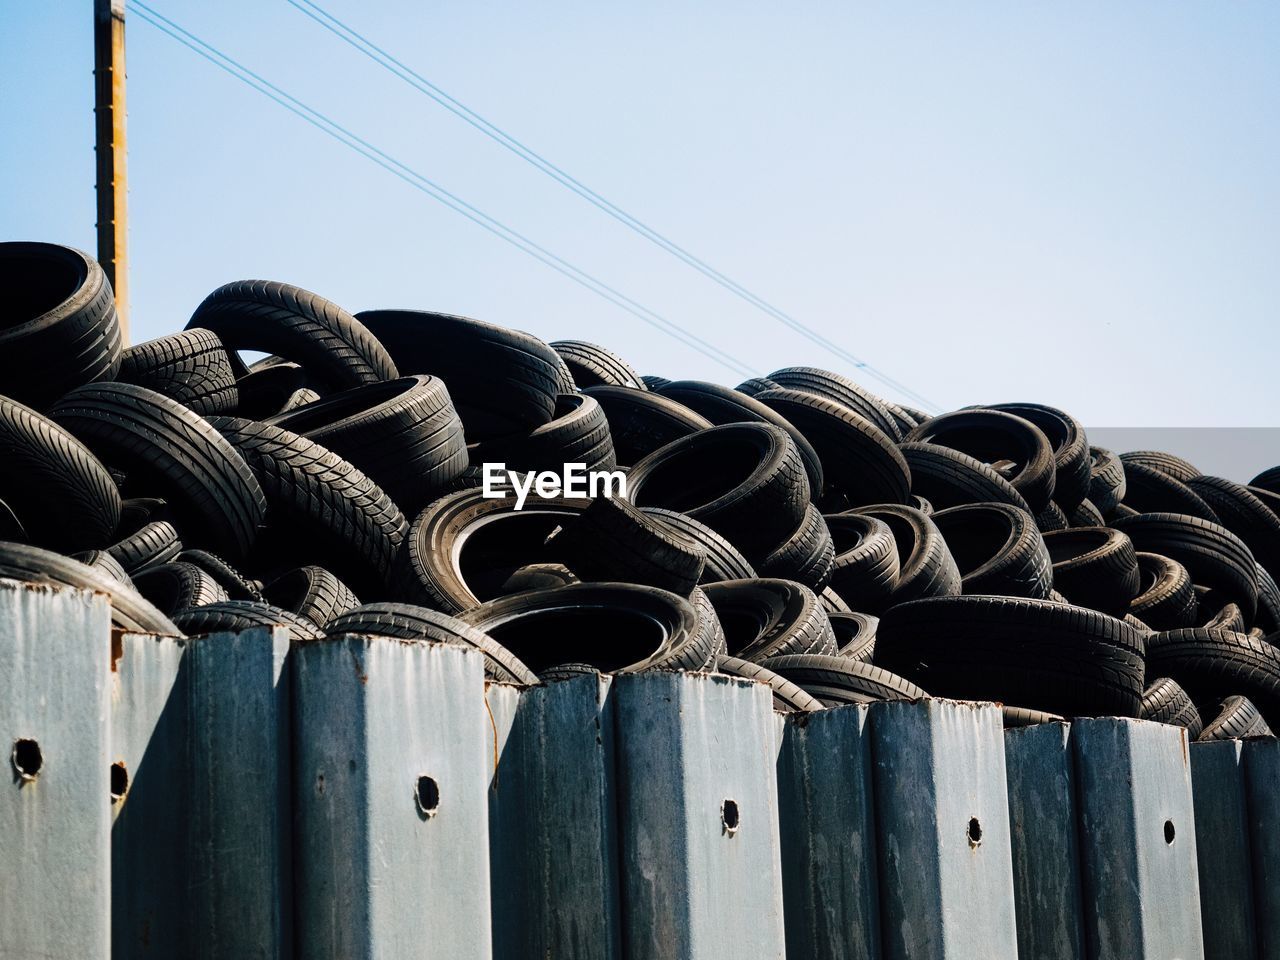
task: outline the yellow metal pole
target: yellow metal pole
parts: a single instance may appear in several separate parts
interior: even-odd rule
[[[94,0],[96,198],[97,202],[97,257],[113,287],[123,341],[128,344],[128,314],[127,207],[124,9],[126,0]]]

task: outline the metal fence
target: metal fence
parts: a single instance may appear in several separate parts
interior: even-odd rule
[[[723,676],[670,674],[578,678],[527,689],[485,683],[480,655],[468,649],[356,636],[290,646],[281,630],[258,629],[191,640],[114,634],[105,597],[0,581],[0,738],[12,746],[0,812],[0,958],[520,958],[747,960],[778,958],[1197,960],[1278,956],[1280,937],[1280,750],[1277,740],[1189,744],[1180,728],[1105,718],[1004,731],[995,706],[937,700],[887,703],[778,717],[767,688]]]

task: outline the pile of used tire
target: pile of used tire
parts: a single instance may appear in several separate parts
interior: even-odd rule
[[[184,331],[124,349],[108,282],[91,257],[55,244],[0,243],[0,282],[8,295],[0,324],[0,577],[87,587],[109,594],[121,629],[190,634],[283,623],[298,641],[350,632],[467,644],[483,652],[491,679],[528,684],[594,671],[709,670],[768,682],[780,711],[928,695],[1002,702],[1008,725],[1081,715],[1139,716],[1184,726],[1201,738],[1268,734],[1280,716],[1280,467],[1242,484],[1206,475],[1173,454],[1091,449],[1082,425],[1061,410],[1026,402],[973,407],[934,417],[882,400],[842,375],[795,366],[737,386],[640,376],[610,351],[582,341],[554,342],[462,317],[404,309],[352,313],[282,282],[244,281],[221,286],[198,306]],[[560,471],[567,462],[626,474],[626,496],[584,498],[484,496],[484,463],[519,471]],[[239,351],[270,354],[247,367]]]

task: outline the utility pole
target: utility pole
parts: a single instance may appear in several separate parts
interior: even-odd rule
[[[97,258],[113,288],[123,342],[128,345],[128,312],[127,207],[124,8],[126,0],[94,0],[96,198],[97,202]]]

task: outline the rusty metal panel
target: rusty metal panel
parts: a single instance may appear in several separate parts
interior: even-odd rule
[[[1084,957],[1079,851],[1076,833],[1077,807],[1075,793],[1076,789],[1069,724],[1047,723],[1007,730],[1004,735],[1019,956],[1039,960],[1074,960]]]
[[[1083,914],[1088,954],[1091,960],[1199,960],[1204,956],[1201,932],[1196,834],[1187,739],[1184,728],[1134,719],[1076,719],[1071,730],[1076,773],[1083,886]]]
[[[112,852],[112,958],[117,959],[193,956],[189,918],[189,792],[192,785],[188,746],[190,735],[190,694],[186,639],[126,634],[117,638],[111,672]]]
[[[555,957],[607,960],[621,956],[615,802],[613,785],[614,739],[609,677],[592,674],[522,690],[490,684],[487,699],[494,719],[497,761],[489,791],[489,815],[494,955],[502,958]]]
[[[107,597],[86,592],[0,580],[0,741],[5,769],[0,791],[0,957],[102,959],[109,957],[110,921],[109,684],[111,637],[110,610]]]
[[[654,673],[616,676],[611,694],[615,720],[617,791],[624,955],[631,960],[765,960],[784,957],[784,940],[776,790],[776,723],[767,686],[713,674]]]
[[[481,653],[461,646],[349,635],[299,644],[294,655],[294,773],[298,955],[310,960],[421,957],[455,960],[489,960],[491,953],[487,790],[493,773],[492,728],[486,705]]]
[[[188,653],[190,661],[190,845],[189,886],[192,957],[216,960],[228,957],[289,958],[292,950],[292,926],[289,677],[285,669],[290,644],[285,629],[260,627],[237,633],[217,633],[191,641]]]
[[[882,702],[871,705],[870,720],[882,914],[882,944],[885,960],[1009,960],[1018,957],[1001,712],[996,705],[938,700]]]
[[[1206,960],[1235,960],[1257,957],[1252,872],[1242,742],[1238,740],[1191,743],[1190,750],[1203,942]]]
[[[1255,900],[1258,955],[1261,960],[1280,960],[1280,739],[1252,739],[1244,742],[1243,753]]]
[[[880,960],[878,885],[867,706],[846,706],[815,713],[793,713],[786,718],[777,767],[781,853],[787,956],[829,960]]]

